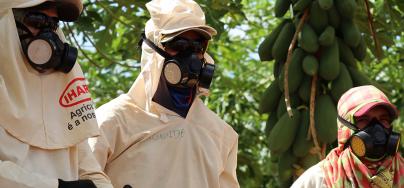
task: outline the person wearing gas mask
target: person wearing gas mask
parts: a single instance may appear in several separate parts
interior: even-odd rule
[[[383,92],[371,85],[352,88],[342,95],[338,103],[338,146],[329,153],[326,158],[303,173],[293,184],[291,188],[305,187],[310,188],[331,187],[335,188],[344,187],[364,187],[379,188],[404,187],[404,161],[398,149],[400,142],[400,134],[393,131],[392,123],[398,116],[398,111],[394,105],[390,102]]]
[[[77,56],[77,49],[66,43],[62,32],[58,25],[59,21],[73,21],[78,18],[83,8],[82,2],[78,0],[1,0],[0,5],[0,88],[0,187],[27,188],[91,188],[95,187],[108,188],[112,186],[107,176],[103,173],[88,144],[88,138],[99,135],[99,131],[95,116],[94,107],[87,84],[80,67],[76,62]]]
[[[206,52],[209,40],[216,34],[216,30],[205,24],[205,15],[198,4],[190,0],[151,0],[146,6],[152,18],[146,23],[144,36],[142,38],[141,72],[128,93],[120,96],[97,109],[97,116],[101,131],[101,136],[91,141],[94,154],[115,187],[168,188],[200,188],[239,187],[236,174],[238,134],[231,127],[205,106],[199,96],[206,93],[210,87],[215,67],[213,60]]]

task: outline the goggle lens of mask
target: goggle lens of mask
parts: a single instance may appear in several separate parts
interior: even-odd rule
[[[59,20],[57,17],[51,17],[43,13],[39,12],[30,12],[26,14],[23,21],[26,25],[39,29],[43,29],[48,28],[54,31],[58,28],[58,24]]]
[[[177,37],[170,41],[164,43],[163,46],[170,49],[180,52],[181,51],[185,51],[190,50],[193,52],[202,52],[204,51],[204,47],[206,44],[205,40],[200,39],[198,40],[192,40],[179,37]]]

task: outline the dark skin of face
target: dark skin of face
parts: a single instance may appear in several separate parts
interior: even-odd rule
[[[370,110],[365,114],[359,117],[355,117],[356,126],[360,129],[362,129],[366,127],[370,122],[371,120],[375,118],[376,119],[386,128],[390,128],[392,120],[390,115],[388,111],[382,106],[376,106]]]

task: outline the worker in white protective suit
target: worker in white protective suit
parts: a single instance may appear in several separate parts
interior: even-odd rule
[[[141,67],[141,72],[128,93],[120,96],[97,109],[97,119],[101,128],[101,136],[91,142],[94,154],[115,187],[120,188],[234,188],[240,187],[236,176],[238,137],[236,132],[213,112],[207,108],[199,97],[208,91],[215,67],[213,60],[206,52],[208,42],[217,31],[205,23],[205,16],[199,5],[190,0],[151,0],[146,6],[152,18],[146,23],[142,46]]]
[[[77,54],[77,49],[64,42],[65,38],[62,32],[58,27],[59,20],[66,21],[76,20],[82,11],[83,6],[80,0],[55,0],[51,1],[41,0],[0,0],[0,140],[0,188],[86,188],[95,187],[108,188],[112,186],[107,176],[103,173],[88,144],[88,138],[99,135],[93,104],[86,81],[80,67],[76,62]]]

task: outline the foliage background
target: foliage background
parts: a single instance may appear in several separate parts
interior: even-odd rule
[[[267,163],[270,158],[267,147],[266,137],[264,133],[266,116],[258,114],[257,109],[261,94],[274,78],[272,74],[273,62],[260,62],[257,53],[258,45],[280,20],[274,17],[273,8],[274,0],[196,0],[205,11],[208,24],[217,29],[219,33],[211,43],[208,51],[214,58],[218,66],[210,96],[204,99],[207,105],[228,123],[232,125],[239,135],[238,169],[237,173],[241,187],[278,187],[275,180],[276,174]],[[139,37],[149,16],[145,6],[146,0],[86,0],[85,5],[85,10],[77,23],[64,23],[64,29],[68,39],[79,47],[80,53],[80,63],[89,81],[92,94],[97,106],[99,106],[123,93],[127,92],[140,71],[139,65],[140,53],[138,46]],[[369,33],[367,18],[364,8],[364,1],[358,0],[358,9],[355,22],[359,25],[369,47],[368,56],[361,65],[361,70],[373,80],[377,81],[386,90],[393,103],[398,107],[401,113],[404,109],[404,74],[403,70],[404,60],[404,0],[370,0],[376,28],[378,39],[382,46],[383,56],[378,59],[375,56],[374,43]],[[395,123],[397,130],[404,132],[403,112]]]

